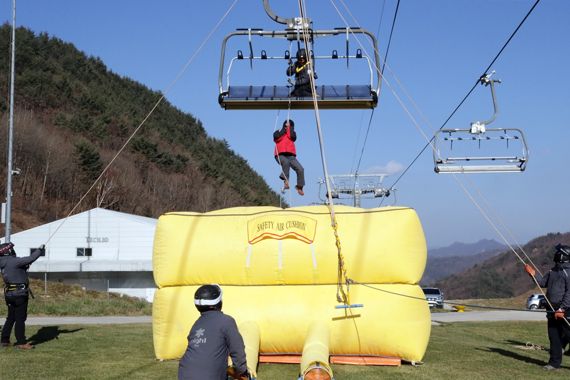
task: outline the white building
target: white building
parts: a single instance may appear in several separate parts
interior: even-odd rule
[[[83,285],[87,289],[110,291],[143,298],[151,302],[155,291],[155,285],[152,272],[152,255],[154,235],[157,219],[97,208],[78,214],[11,235],[18,256],[26,256],[42,244],[46,244],[46,254],[29,267],[30,277]]]

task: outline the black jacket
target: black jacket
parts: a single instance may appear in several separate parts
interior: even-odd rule
[[[5,285],[12,284],[28,284],[28,275],[27,271],[30,265],[40,257],[42,253],[42,249],[35,249],[30,256],[20,257],[10,255],[8,256],[0,256],[0,269]],[[28,295],[28,289],[21,289],[10,291],[10,294],[14,296],[24,295]]]
[[[307,61],[303,66],[298,61],[293,64],[289,65],[287,69],[287,75],[290,76],[295,75],[295,86],[308,85],[310,82],[310,65]],[[314,71],[313,74],[314,78],[317,79],[317,75]]]
[[[245,373],[247,369],[244,343],[233,318],[218,311],[205,311],[193,325],[188,336],[188,347],[179,363],[178,380],[227,380],[226,370],[228,363],[228,356],[231,356],[233,365],[240,374]]]
[[[570,263],[564,263],[562,264],[557,264],[547,273],[543,276],[536,274],[536,279],[540,286],[547,289],[546,296],[556,310],[559,308],[566,310],[570,316]]]

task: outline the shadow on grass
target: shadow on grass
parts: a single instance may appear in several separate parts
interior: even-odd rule
[[[58,326],[44,326],[39,329],[36,333],[27,340],[33,345],[38,345],[58,338],[60,334],[74,333],[78,331],[83,330],[83,328],[79,328],[72,330],[60,330]]]
[[[546,364],[546,362],[542,360],[537,359],[527,356],[511,351],[499,348],[493,347],[487,347],[487,349],[476,348],[478,350],[496,353],[504,356],[531,364],[541,365],[542,366]]]

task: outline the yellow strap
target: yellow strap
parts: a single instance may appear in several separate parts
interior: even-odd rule
[[[298,68],[295,68],[296,73],[298,73],[304,69],[305,67],[305,66],[309,65],[309,62],[306,63],[302,66]]]

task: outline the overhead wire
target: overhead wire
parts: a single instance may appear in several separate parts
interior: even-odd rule
[[[166,96],[185,73],[190,65],[206,44],[231,12],[239,0],[234,0],[219,21],[215,24],[214,28],[210,31],[179,72],[173,81],[168,85],[154,105],[117,152],[105,167],[100,174],[67,215],[49,236],[45,244],[47,244],[59,230],[67,220],[74,212],[102,178],[118,157],[124,150],[154,112],[166,97]]]
[[[364,116],[364,111],[362,111],[355,145],[352,158],[351,159],[351,164],[350,173],[354,172],[354,168],[355,160],[360,139],[360,136],[362,128],[362,124]],[[386,0],[383,0],[380,12],[380,16],[376,33],[375,35],[377,39],[377,41],[380,34],[383,19]]]
[[[492,66],[497,60],[513,38],[536,7],[541,0],[536,0],[535,2],[506,41],[479,78],[485,77]],[[439,130],[443,129],[476,88],[479,83],[480,79],[478,79],[472,87],[458,104],[440,127]],[[412,161],[400,175],[392,185],[390,188],[393,188],[408,171],[411,167],[419,158],[430,144],[431,143],[427,143],[420,151]],[[429,141],[432,142],[435,136]]]
[[[430,145],[435,152],[435,146],[433,146],[433,138],[428,138],[410,112],[383,75],[382,80],[388,85],[395,97],[412,121],[414,125],[423,136],[427,142],[421,152],[392,185],[389,190],[392,190],[396,184],[425,150]],[[483,216],[501,238],[520,261],[525,264],[525,262],[508,241],[493,222],[482,207],[477,203],[471,194],[459,180],[455,175],[452,175],[468,197],[477,208]],[[500,50],[485,70],[484,76],[496,61],[517,32],[541,0],[537,0],[524,17]],[[439,129],[441,130],[445,126],[474,90],[481,80],[479,78],[472,88],[457,106]],[[550,302],[534,276],[532,277],[540,291],[545,297],[548,304],[552,307]],[[347,26],[348,24],[332,0],[331,2]],[[343,0],[339,0],[344,6],[352,17],[356,20],[346,5]],[[365,49],[356,36],[355,37],[362,49],[367,53]],[[570,321],[566,320],[566,323],[570,325]]]
[[[427,142],[426,146],[432,146],[435,152],[435,148],[433,145],[433,138],[429,139],[416,120],[392,87],[389,81],[384,77],[381,78],[385,81],[395,97],[412,121],[414,125]],[[455,175],[453,177],[464,191],[470,199],[479,210],[485,218],[497,232],[499,235],[511,249],[520,260],[524,262],[510,244],[504,237],[504,236],[498,229],[485,212],[463,185]],[[339,0],[343,5],[347,11],[356,22],[358,22],[347,7],[343,0]],[[332,0],[331,2],[347,26],[348,24]],[[355,37],[361,47],[367,54],[365,47],[360,42],[356,36]],[[492,62],[493,64],[498,57],[497,55]],[[523,21],[528,17],[529,13],[528,12]],[[522,21],[521,22],[516,30],[520,28]],[[512,39],[513,34],[512,34],[508,41]],[[492,64],[485,70],[488,71]],[[504,49],[504,45],[501,51],[501,53]],[[460,107],[456,107],[455,111]],[[393,184],[390,189],[393,189]],[[534,7],[529,11],[530,13]],[[475,83],[478,84],[479,80]],[[422,117],[423,114],[419,113]]]
[[[390,33],[388,41],[387,48],[384,58],[383,65],[380,74],[380,78],[382,78],[388,57],[389,51],[396,22],[400,3],[400,0],[398,0],[395,10]],[[372,109],[370,118],[366,132],[362,148],[359,160],[356,168],[355,175],[355,181],[359,171],[360,165],[363,157],[366,146],[367,141],[371,127],[375,109]],[[380,94],[377,95],[380,96]]]

